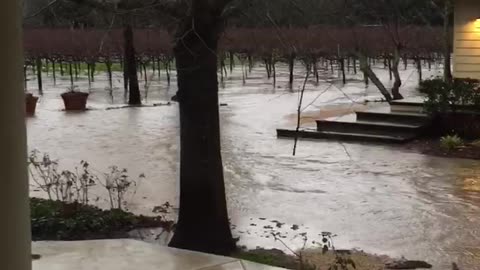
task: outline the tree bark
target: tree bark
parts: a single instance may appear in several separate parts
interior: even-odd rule
[[[447,81],[451,81],[452,79],[451,62],[451,50],[452,46],[450,30],[450,23],[451,13],[453,5],[451,0],[445,0],[444,23],[444,80]]]
[[[403,97],[400,93],[400,88],[402,84],[401,78],[399,73],[400,55],[400,49],[398,46],[395,50],[393,58],[393,62],[391,65],[391,69],[394,76],[394,82],[392,90],[392,95],[394,100],[403,99]]]
[[[112,93],[113,89],[113,84],[112,67],[112,63],[110,59],[106,59],[106,61],[105,63],[107,68],[107,72],[109,84],[109,89]]]
[[[419,82],[420,84],[423,80],[422,69],[422,65],[420,57],[416,57],[415,60],[415,62],[419,78]]]
[[[249,67],[248,73],[251,73],[253,68],[253,59],[251,55],[252,54],[248,54],[247,56],[248,62],[248,69]]]
[[[294,70],[296,54],[293,52],[291,52],[289,56],[289,74],[290,72],[289,79],[289,86],[291,90],[293,89],[294,75]]]
[[[138,79],[136,58],[135,54],[133,30],[129,20],[124,27],[124,33],[125,49],[124,54],[125,63],[124,61],[125,69],[127,74],[129,86],[129,102],[128,100],[129,105],[141,105],[141,99]]]
[[[91,68],[90,63],[87,62],[87,70],[88,84],[88,88],[91,89],[91,75],[90,77],[91,72],[91,70],[90,72]]]
[[[90,74],[92,82],[95,82],[95,75],[96,63],[94,59],[91,64],[91,74]]]
[[[228,255],[236,247],[231,233],[226,203],[220,139],[217,66],[217,49],[221,23],[220,15],[222,11],[213,7],[218,1],[193,0],[190,13],[183,18],[177,33],[177,42],[174,47],[174,54],[176,58],[178,85],[177,97],[179,102],[181,135],[180,140],[181,145],[180,160],[180,204],[179,217],[174,236],[169,245],[173,247],[223,255]],[[195,25],[195,32],[191,31],[193,21]]]
[[[170,61],[168,58],[165,63],[165,67],[167,80],[167,83],[170,87],[171,82],[170,71]]]
[[[354,74],[357,74],[357,64],[356,57],[354,57],[353,60],[353,66]]]
[[[359,56],[360,63],[360,67],[361,69],[364,73],[375,85],[388,102],[392,101],[392,97],[391,95],[383,84],[377,76],[373,71],[368,63],[368,60],[366,56],[360,53]]]
[[[161,63],[160,58],[158,58],[156,59],[158,71],[158,78],[160,81],[161,77]]]
[[[275,89],[276,86],[276,69],[275,62],[274,60],[270,60],[272,61],[271,63],[272,69],[273,81],[273,85]]]
[[[271,72],[269,63],[267,58],[264,58],[265,67],[267,74],[267,78],[270,79],[271,77]]]
[[[73,89],[74,84],[73,71],[72,67],[72,63],[73,62],[69,61],[69,66],[68,66],[70,78],[71,86]]]
[[[56,70],[55,61],[56,60],[52,59],[52,69],[53,81],[55,87],[56,85]]]
[[[234,58],[234,54],[233,52],[229,52],[229,58],[230,60],[229,65],[230,69],[230,73],[233,73],[233,69],[235,64]]]
[[[346,80],[345,67],[345,60],[344,58],[340,58],[340,67],[342,74],[342,81],[344,85],[346,84]]]
[[[75,80],[78,80],[78,71],[79,73],[78,69],[78,66],[77,61],[74,61],[74,68],[75,76]]]
[[[36,65],[37,81],[39,90],[39,94],[42,95],[43,95],[43,91],[42,74],[42,62],[40,58],[36,58]]]
[[[390,82],[393,78],[392,62],[392,60],[390,56],[389,55],[387,62],[389,72],[389,76]]]
[[[23,72],[24,78],[23,76],[24,82],[24,91],[27,92],[28,84],[28,80],[27,67],[29,67],[25,64],[24,64],[23,68]]]

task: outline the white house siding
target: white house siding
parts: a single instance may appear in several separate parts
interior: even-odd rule
[[[458,78],[473,78],[480,79],[480,20],[476,21],[480,18],[480,0],[455,0],[455,15],[454,38],[454,76]]]

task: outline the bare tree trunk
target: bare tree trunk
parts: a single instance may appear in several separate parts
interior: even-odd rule
[[[354,74],[357,74],[357,60],[355,56],[353,59],[353,64]]]
[[[230,73],[232,73],[233,72],[233,68],[235,64],[234,58],[234,54],[233,52],[229,52],[230,64],[229,62],[230,69]]]
[[[289,59],[289,73],[290,71],[289,80],[289,86],[291,90],[293,89],[294,75],[295,60],[296,56],[294,52],[291,52],[288,59]]]
[[[24,91],[27,92],[28,84],[28,80],[27,67],[29,67],[25,64],[23,68],[24,80]]]
[[[96,63],[94,59],[91,64],[91,74],[90,74],[92,82],[95,82],[95,77]]]
[[[137,66],[133,37],[133,31],[131,23],[129,18],[127,18],[128,22],[126,24],[124,28],[125,54],[124,58],[125,60],[124,64],[128,78],[129,88],[129,102],[128,100],[129,105],[141,105],[141,99],[139,85],[138,81]]]
[[[62,61],[59,62],[60,66],[60,75],[63,76],[64,76],[64,66]]]
[[[156,60],[157,64],[158,74],[158,78],[160,81],[161,77],[161,63],[160,58],[157,58]]]
[[[267,59],[266,57],[264,60],[264,61],[267,74],[267,78],[270,79],[271,77],[271,72],[268,60]]]
[[[274,60],[270,60],[272,61],[271,63],[272,69],[273,81],[273,85],[275,89],[276,86],[276,71],[275,62]]]
[[[415,60],[416,67],[418,72],[419,79],[419,83],[421,83],[423,81],[422,70],[422,65],[420,57],[416,57]]]
[[[369,80],[368,75],[364,70],[363,74],[364,78],[363,76],[365,85],[367,88],[369,85]]]
[[[309,78],[310,72],[310,67],[307,63],[306,68],[306,73],[302,89],[301,88],[299,103],[297,109],[297,120],[296,131],[294,141],[293,153],[291,154],[294,156],[296,155],[298,142],[301,123],[302,104],[303,104],[304,95],[307,83]]]
[[[451,62],[451,50],[452,46],[450,28],[450,21],[452,9],[453,5],[451,0],[445,0],[444,24],[444,80],[447,81],[451,81],[452,79]]]
[[[177,37],[182,37],[182,41],[175,44],[174,51],[176,60],[178,84],[178,95],[180,114],[181,145],[180,160],[180,207],[178,221],[174,235],[169,245],[173,247],[217,254],[228,255],[236,247],[231,233],[226,203],[220,140],[217,65],[217,51],[221,22],[220,16],[223,8],[213,8],[220,1],[193,0],[189,14],[183,18],[177,33]],[[191,21],[195,21],[195,32],[191,32]]]
[[[247,56],[248,62],[248,66],[249,68],[248,73],[251,73],[253,68],[253,59],[251,54],[248,54]]]
[[[392,64],[392,60],[391,57],[388,57],[387,63],[389,72],[389,76],[390,82],[393,78]]]
[[[366,56],[360,53],[359,52],[360,67],[361,69],[364,73],[375,85],[388,102],[392,101],[392,96],[377,76],[373,71],[368,63],[368,60]]]
[[[399,73],[400,55],[400,48],[397,46],[394,52],[393,61],[393,65],[392,63],[391,69],[395,79],[394,84],[392,90],[392,95],[394,100],[403,99],[403,97],[400,93],[400,88],[402,84],[401,78]]]
[[[45,59],[45,69],[47,77],[49,76],[49,63],[48,59]]]
[[[144,88],[147,89],[148,85],[148,79],[147,68],[145,63],[140,64],[142,65],[143,69],[144,80],[145,84],[144,83]]]
[[[87,62],[87,70],[88,84],[88,88],[91,89],[91,81],[90,72],[91,66],[90,68],[90,63]]]
[[[55,61],[56,60],[52,59],[52,71],[54,87],[56,84],[56,70]]]
[[[78,80],[78,75],[79,71],[78,69],[78,65],[77,61],[74,61],[73,64],[74,64],[74,68],[75,80]]]
[[[74,84],[73,70],[72,63],[73,62],[69,61],[69,67],[68,65],[70,78],[71,86],[72,88]]]
[[[43,95],[43,91],[42,74],[42,62],[40,58],[36,58],[35,62],[36,64],[37,84],[38,82],[39,94],[42,95]]]
[[[107,68],[107,72],[109,84],[109,88],[111,92],[113,90],[113,86],[112,69],[112,63],[110,59],[106,59],[106,61],[105,63]]]
[[[167,83],[169,86],[171,82],[170,71],[170,60],[167,59],[165,69],[166,69]]]

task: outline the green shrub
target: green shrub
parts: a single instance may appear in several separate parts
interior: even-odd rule
[[[421,83],[419,87],[420,92],[426,95],[425,108],[426,112],[432,114],[450,112],[455,112],[459,106],[469,106],[469,109],[472,109],[476,111],[480,111],[480,81],[473,79],[455,79],[451,81],[445,81],[441,78],[434,78],[436,79],[426,80]]]
[[[464,144],[463,140],[457,135],[447,135],[449,136],[445,136],[440,139],[440,147],[445,150],[448,151],[450,151],[456,149],[460,147]]]
[[[134,229],[163,227],[166,230],[172,230],[173,222],[166,220],[162,217],[154,217],[138,216],[120,209],[103,210],[94,206],[86,205],[76,202],[72,203],[34,198],[30,198],[32,239],[35,241],[42,240],[79,240],[100,239],[123,238],[128,237],[128,232]]]

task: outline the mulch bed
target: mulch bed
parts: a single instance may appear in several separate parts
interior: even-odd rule
[[[45,240],[67,240],[65,241],[77,240],[110,239],[129,238],[128,234],[131,230],[146,228],[162,228],[168,231],[172,230],[174,225],[172,221],[165,220],[161,217],[150,217],[137,215],[118,209],[105,210],[89,205],[85,205],[77,203],[68,203],[57,201],[34,198],[30,198],[31,216],[31,222],[32,240],[36,241]]]
[[[439,138],[423,138],[411,142],[405,145],[404,148],[409,150],[427,155],[452,158],[456,158],[471,159],[480,160],[480,145],[472,144],[472,142],[466,142],[465,145],[456,149],[448,151],[444,149],[440,146]]]

